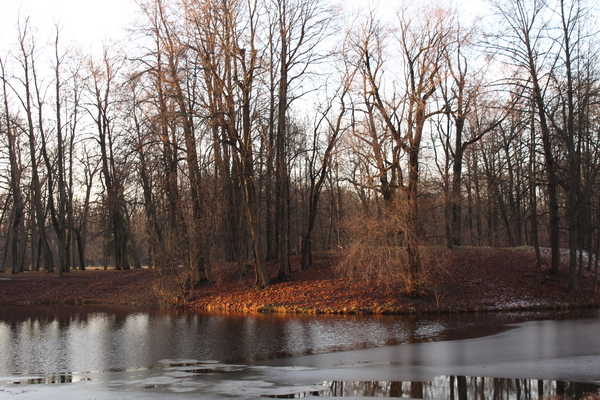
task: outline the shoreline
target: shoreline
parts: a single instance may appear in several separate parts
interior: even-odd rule
[[[542,265],[543,275],[542,284],[536,287],[533,276],[533,258],[531,249],[460,248],[448,252],[447,264],[443,271],[432,271],[424,296],[408,297],[399,285],[384,285],[341,277],[335,267],[341,256],[335,252],[316,253],[314,267],[306,271],[299,271],[299,256],[292,259],[293,272],[287,281],[276,281],[265,289],[257,290],[253,287],[253,273],[238,278],[234,263],[221,263],[213,266],[213,274],[218,277],[214,282],[200,284],[194,288],[191,299],[186,305],[177,301],[176,285],[156,269],[134,269],[126,271],[102,270],[71,271],[60,276],[43,272],[27,272],[20,274],[0,274],[0,306],[78,305],[139,307],[144,308],[178,308],[194,311],[252,313],[326,315],[373,315],[440,314],[527,311],[558,311],[600,308],[600,293],[593,293],[593,271],[583,271],[579,281],[580,290],[573,295],[567,291],[567,275],[552,276],[546,273],[547,266]],[[271,275],[276,276],[277,264],[269,263]]]

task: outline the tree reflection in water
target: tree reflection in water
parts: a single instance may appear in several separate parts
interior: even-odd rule
[[[591,383],[569,382],[528,379],[515,379],[457,376],[440,376],[429,382],[372,381],[330,381],[321,383],[325,388],[320,394],[321,396],[342,397],[388,397],[422,399],[437,399],[460,400],[474,399],[497,400],[564,400],[600,400],[599,385]]]

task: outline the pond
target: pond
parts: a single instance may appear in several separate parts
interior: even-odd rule
[[[600,312],[593,310],[576,314],[514,313],[417,317],[243,315],[80,307],[76,308],[17,308],[0,310],[0,395],[11,394],[10,398],[93,398],[97,399],[198,398],[388,397],[465,399],[470,398],[540,398],[544,395],[567,394],[573,398],[581,398],[587,393],[596,392],[600,383]]]

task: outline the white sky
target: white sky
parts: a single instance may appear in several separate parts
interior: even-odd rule
[[[35,37],[40,45],[46,40],[51,42],[54,38],[56,22],[62,27],[61,34],[61,46],[66,47],[72,44],[78,45],[85,51],[100,51],[104,42],[125,37],[125,28],[130,27],[136,18],[138,10],[135,0],[0,0],[0,54],[16,44],[17,30],[17,21],[30,17],[30,24],[36,31]],[[395,9],[405,1],[414,0],[339,0],[349,11],[358,8],[368,9],[370,5],[375,4],[378,11],[384,15],[388,14],[393,15]],[[482,9],[483,0],[436,0],[442,3],[459,4],[459,9],[466,14]]]
[[[104,40],[123,37],[124,28],[133,21],[137,7],[133,0],[0,0],[0,48],[4,49],[9,44],[16,43],[17,21],[30,17],[31,26],[38,30],[37,37],[41,41],[54,35],[56,22],[62,27],[61,35],[65,43],[75,42],[84,49],[101,47]]]

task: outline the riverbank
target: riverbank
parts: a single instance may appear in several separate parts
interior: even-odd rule
[[[593,293],[593,271],[583,271],[579,281],[579,292],[574,294],[569,293],[567,271],[568,254],[563,261],[564,273],[558,276],[548,275],[549,254],[545,256],[542,268],[542,283],[536,288],[534,271],[535,259],[533,250],[529,248],[506,249],[466,247],[443,252],[444,266],[428,272],[425,295],[415,298],[407,296],[401,286],[390,286],[351,280],[341,277],[335,267],[339,259],[339,253],[321,253],[317,255],[315,264],[310,271],[295,271],[288,280],[276,283],[263,290],[257,290],[252,287],[252,276],[241,279],[231,277],[210,285],[198,287],[189,308],[216,311],[347,314],[363,313],[367,314],[438,313],[557,309],[600,307],[600,293]],[[292,267],[299,269],[300,257],[292,259]],[[271,265],[271,275],[275,277],[276,265]],[[229,274],[235,274],[232,266],[228,266]]]
[[[307,271],[299,271],[299,256],[292,259],[293,272],[289,279],[274,283],[265,289],[257,291],[253,286],[253,274],[240,278],[234,263],[223,263],[212,266],[216,281],[197,286],[187,307],[194,310],[248,312],[380,314],[430,312],[462,312],[588,308],[600,306],[600,293],[593,293],[593,271],[584,270],[579,278],[579,292],[573,295],[567,291],[566,258],[564,262],[564,275],[552,276],[547,273],[549,259],[544,259],[542,284],[535,287],[533,250],[527,248],[511,249],[467,248],[444,251],[444,267],[429,271],[424,295],[417,298],[408,297],[399,286],[389,286],[343,278],[335,268],[340,256],[337,252],[316,253],[314,267]],[[102,270],[72,271],[62,276],[40,272],[28,272],[16,275],[0,273],[0,306],[56,305],[63,304],[116,305],[153,307],[174,305],[177,294],[176,287],[165,285],[165,278],[155,270],[142,269],[126,271]],[[272,276],[276,276],[277,264],[269,264]]]

